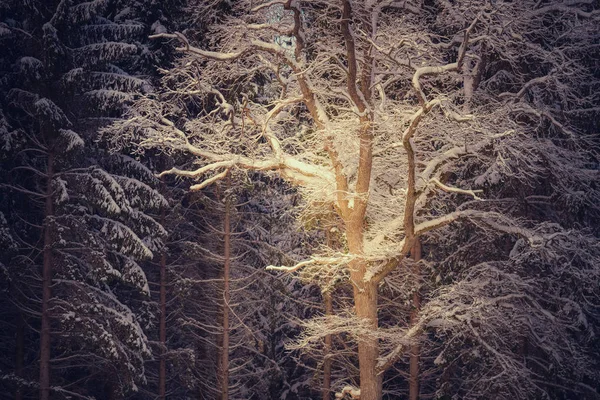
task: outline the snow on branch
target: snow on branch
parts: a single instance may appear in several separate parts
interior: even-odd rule
[[[66,142],[66,146],[65,151],[69,151],[75,148],[80,148],[84,146],[84,141],[78,134],[73,131],[69,129],[59,129],[60,135],[64,138]]]
[[[579,136],[569,128],[555,118],[555,117],[545,110],[539,110],[534,108],[528,104],[521,102],[515,106],[514,110],[519,111],[533,115],[541,119],[544,117],[550,121],[552,125],[556,127],[571,138],[575,139]]]
[[[286,54],[281,47],[273,43],[269,43],[259,40],[254,40],[250,41],[249,45],[241,50],[234,52],[219,52],[203,50],[199,48],[190,45],[188,39],[182,34],[178,32],[172,33],[174,34],[162,33],[149,36],[152,39],[162,38],[177,39],[183,43],[185,47],[178,47],[176,50],[189,53],[190,54],[204,58],[217,61],[230,61],[235,60],[254,50],[260,50],[286,58]]]
[[[312,257],[311,259],[300,262],[293,266],[276,266],[270,265],[266,267],[266,270],[283,271],[289,273],[297,271],[301,269],[306,266],[313,265],[327,266],[343,264],[347,264],[355,257],[348,255],[344,256],[334,257]]]
[[[351,397],[349,398],[355,400],[360,400],[361,390],[353,386],[344,386],[340,392],[335,393],[335,398],[338,399],[343,399],[348,398],[345,396],[347,396]]]
[[[158,174],[158,177],[161,178],[167,175],[174,175],[191,178],[196,178],[208,172],[212,171],[216,169],[225,168],[232,168],[235,164],[235,160],[227,160],[225,161],[221,161],[210,164],[207,165],[192,171],[184,170],[179,169],[174,167],[169,170],[166,170]]]
[[[217,174],[210,178],[205,180],[199,184],[192,185],[189,189],[192,191],[197,191],[209,186],[215,182],[216,182],[225,178],[226,178],[229,173],[229,169],[226,169],[226,170],[218,174]]]
[[[300,350],[304,352],[318,351],[323,343],[323,339],[328,335],[338,335],[346,333],[353,339],[358,341],[367,337],[381,339],[385,334],[384,332],[373,328],[373,325],[365,318],[360,318],[353,315],[347,310],[340,310],[337,314],[318,317],[298,322],[305,328],[298,338],[286,345],[286,348],[293,350]]]
[[[420,82],[420,78],[427,75],[438,75],[447,72],[459,70],[463,62],[469,42],[469,37],[471,32],[474,28],[479,19],[479,14],[464,32],[464,38],[459,50],[458,56],[456,62],[440,66],[426,66],[418,68],[415,72],[412,79],[412,84],[421,105],[425,105],[427,103],[427,99]]]
[[[161,33],[148,36],[151,39],[165,38],[170,39],[177,39],[183,43],[185,47],[179,47],[175,50],[188,52],[192,54],[219,61],[232,60],[236,59],[243,55],[245,51],[224,53],[220,52],[207,51],[191,46],[190,45],[188,40],[182,33],[176,32],[171,34],[167,33]]]
[[[265,8],[267,8],[271,7],[275,5],[284,5],[288,3],[288,0],[272,0],[256,6],[251,9],[251,12],[255,13]]]
[[[295,265],[290,267],[286,266],[276,266],[270,265],[266,267],[266,270],[270,270],[283,271],[289,273],[297,271],[305,266],[317,263],[315,259],[311,259],[304,261],[300,262]]]
[[[439,179],[435,178],[431,178],[429,182],[434,184],[442,190],[446,192],[464,194],[472,196],[474,199],[478,200],[482,200],[481,198],[477,196],[477,193],[481,193],[484,191],[482,190],[470,190],[462,189],[446,185],[439,181]]]
[[[424,320],[420,320],[419,323],[410,328],[403,334],[399,344],[390,352],[386,355],[379,358],[376,368],[377,374],[381,375],[395,364],[398,360],[404,356],[409,349],[411,344],[420,336],[426,325]]]
[[[532,246],[538,246],[544,243],[544,238],[533,231],[529,229],[519,226],[517,222],[511,219],[506,215],[495,212],[474,210],[460,210],[451,213],[444,216],[420,223],[415,226],[415,235],[421,235],[432,230],[440,228],[461,219],[468,218],[476,221],[480,221],[485,225],[495,230],[506,233],[521,236],[527,239]]]
[[[477,143],[473,144],[468,147],[463,145],[461,146],[456,146],[438,155],[430,160],[420,174],[421,181],[429,182],[432,176],[436,170],[449,161],[469,154],[476,154],[491,143],[493,139],[494,139],[500,136],[491,136],[486,140],[481,140]],[[504,136],[515,132],[512,130],[504,133]]]
[[[474,210],[473,209],[456,211],[441,217],[415,224],[414,232],[415,238],[430,231],[441,228],[462,219],[469,219],[475,222],[479,222],[486,227],[496,231],[519,236],[527,239],[532,247],[542,246],[544,243],[553,238],[553,236],[545,235],[519,225],[518,221],[512,219],[506,215],[501,214],[497,212]],[[384,262],[380,261],[368,269],[364,277],[364,282],[379,282],[400,264],[400,263],[408,254],[413,243],[404,239],[395,247],[399,248],[398,254],[393,256],[388,257]],[[398,227],[402,222],[402,218],[390,222]],[[460,189],[453,188],[462,193],[467,192]],[[371,260],[372,263],[376,260]]]
[[[418,5],[408,4],[407,0],[401,1],[387,0],[378,5],[379,8],[385,8],[387,7],[397,9],[405,10],[413,14],[418,15],[421,13],[421,9]]]
[[[572,13],[580,17],[585,18],[590,18],[595,16],[600,15],[600,10],[597,9],[592,11],[588,12],[576,6],[586,4],[593,4],[593,1],[589,0],[576,0],[574,1],[565,1],[561,3],[555,4],[550,4],[541,8],[534,10],[529,13],[529,18],[534,18],[544,14],[556,11],[561,11],[565,13]]]

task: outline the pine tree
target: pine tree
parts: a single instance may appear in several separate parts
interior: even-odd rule
[[[29,228],[21,235],[28,248],[11,260],[12,268],[26,268],[30,274],[15,281],[27,295],[19,305],[34,326],[38,324],[34,313],[35,299],[41,297],[40,372],[40,397],[45,400],[55,393],[120,397],[144,380],[144,359],[151,356],[135,305],[149,296],[147,281],[139,262],[161,249],[166,232],[147,212],[155,212],[166,205],[165,199],[151,187],[157,179],[144,167],[128,157],[110,156],[94,145],[93,120],[117,116],[134,94],[148,91],[148,81],[125,73],[123,68],[141,62],[139,46],[132,41],[144,33],[144,24],[133,20],[126,5],[106,1],[76,2],[61,1],[54,4],[9,2],[6,6],[2,40],[8,47],[1,66],[10,70],[2,82],[5,118],[15,129],[2,131],[7,156],[15,168],[5,182],[11,190],[10,201],[21,199],[25,204],[12,210],[11,218],[20,219],[41,229],[36,234]],[[40,268],[42,287],[34,281]]]

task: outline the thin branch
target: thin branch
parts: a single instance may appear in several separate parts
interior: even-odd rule
[[[229,172],[229,169],[226,169],[226,170],[208,179],[203,181],[202,183],[190,186],[189,190],[193,191],[197,191],[202,189],[222,179],[226,178]]]
[[[476,195],[476,194],[481,192],[482,194],[483,190],[467,190],[449,186],[439,181],[439,179],[435,178],[431,178],[429,182],[434,184],[441,189],[446,192],[464,194],[472,196],[474,199],[479,200],[483,200]]]

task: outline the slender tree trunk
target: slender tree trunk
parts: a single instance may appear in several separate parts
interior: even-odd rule
[[[229,199],[227,199],[225,205],[224,236],[224,258],[223,281],[223,311],[222,330],[221,363],[221,400],[228,400],[229,378],[229,304],[230,298],[229,287],[231,252],[231,241],[230,222],[231,204]]]
[[[19,312],[17,316],[16,327],[16,350],[15,371],[15,375],[19,378],[23,378],[24,354],[24,344],[25,322],[23,318],[23,315]],[[23,400],[23,395],[20,386],[17,386],[15,393],[15,400]]]
[[[419,394],[420,385],[419,374],[420,344],[416,342],[410,346],[410,357],[409,366],[410,370],[409,387],[409,400],[419,400]],[[418,321],[418,315],[420,311],[421,298],[419,290],[419,285],[417,282],[417,287],[413,295],[413,308],[410,314],[410,327],[414,326]],[[413,273],[416,277],[420,277],[420,267],[418,263],[422,255],[420,240],[417,237],[410,254],[415,262]]]
[[[359,258],[350,262],[349,267],[352,281],[356,316],[367,321],[374,333],[378,327],[377,307],[378,301],[378,285],[372,282],[365,282],[364,277],[367,270],[367,263]],[[380,400],[382,396],[382,381],[381,376],[377,374],[376,367],[379,354],[379,344],[377,338],[370,336],[364,336],[358,338],[358,354],[359,360],[361,400]],[[362,243],[363,239],[362,228],[362,221],[355,220],[347,222],[347,232],[348,245],[350,253],[356,255],[362,255]]]
[[[161,350],[159,369],[159,400],[165,400],[166,392],[166,249],[161,253],[160,266],[160,310],[159,333],[159,338]],[[161,212],[161,224],[165,224],[165,212],[163,208]]]
[[[325,341],[323,371],[322,398],[324,400],[330,400],[331,386],[331,373],[332,361],[330,357],[331,350],[332,346],[332,335],[328,333],[325,337]],[[325,314],[328,317],[333,315],[332,295],[330,291],[324,292]]]
[[[379,353],[379,346],[378,339],[367,336],[359,338],[358,347],[360,378],[361,400],[380,400],[382,396],[382,380],[376,371],[376,366]],[[360,288],[354,287],[355,308],[357,317],[362,319],[366,319],[374,332],[377,328],[377,285],[372,283],[366,283]]]
[[[49,151],[47,162],[47,182],[45,206],[44,239],[43,257],[42,278],[42,310],[41,321],[40,344],[40,376],[39,380],[40,388],[40,400],[49,400],[50,396],[50,325],[50,314],[49,305],[51,297],[52,269],[53,258],[52,253],[52,238],[50,226],[51,219],[54,215],[54,208],[51,183],[53,178],[53,154]]]

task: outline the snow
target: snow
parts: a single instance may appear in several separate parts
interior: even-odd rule
[[[85,44],[91,44],[100,41],[110,40],[117,41],[131,41],[132,38],[138,38],[145,28],[144,24],[129,21],[126,23],[113,23],[109,21],[98,21],[101,23],[91,24],[87,24],[81,27],[81,29],[85,34],[83,37]]]
[[[115,15],[114,20],[117,21],[128,19],[132,12],[132,11],[131,7],[124,7]]]
[[[155,34],[166,33],[168,30],[163,26],[159,20],[157,20],[151,25],[151,29],[154,35]]]
[[[105,111],[110,110],[116,107],[121,107],[125,105],[131,101],[134,97],[133,93],[124,92],[116,90],[104,89],[99,89],[86,92],[85,97],[89,99],[93,104],[101,110]]]
[[[106,172],[95,167],[89,174],[79,174],[75,175],[87,186],[83,190],[91,190],[91,195],[86,197],[90,202],[101,209],[102,211],[111,215],[117,215],[121,213],[122,209],[121,205],[127,208],[128,204],[122,202],[123,194],[121,188],[115,180]]]
[[[10,35],[12,32],[5,23],[0,23],[0,37]]]
[[[150,83],[146,80],[120,72],[94,72],[89,72],[90,79],[97,85],[101,86],[106,89],[115,90],[125,92],[131,92],[136,91],[144,93],[148,91],[151,87]]]
[[[150,259],[153,257],[153,253],[133,231],[127,226],[120,222],[110,219],[94,215],[89,217],[90,219],[100,223],[100,231],[106,238],[112,247],[119,252],[123,254],[128,254],[137,259]]]
[[[64,82],[69,84],[78,83],[83,79],[84,69],[80,67],[72,69],[65,74],[64,74],[62,78]]]
[[[109,0],[92,0],[73,5],[68,8],[68,15],[71,22],[78,23],[85,21],[91,20],[106,9],[109,3]]]
[[[117,170],[120,175],[125,176],[129,176],[147,184],[157,184],[158,180],[153,172],[149,169],[145,165],[129,156],[122,154],[113,154],[108,161],[111,167]]]
[[[168,200],[157,191],[146,184],[136,179],[124,176],[114,176],[114,178],[119,184],[122,187],[130,205],[143,210],[158,210],[169,207]]]
[[[69,151],[75,148],[79,148],[84,146],[84,144],[85,144],[83,140],[78,134],[71,130],[65,129],[60,129],[59,132],[67,141],[66,148],[64,150]]]
[[[67,185],[66,181],[60,178],[55,178],[52,183],[53,183],[54,197],[57,204],[66,203],[69,199]]]
[[[60,107],[57,106],[54,102],[47,98],[43,98],[36,101],[34,105],[35,109],[39,116],[49,121],[56,126],[69,126],[72,125]]]
[[[37,80],[41,79],[44,68],[43,63],[38,59],[30,56],[26,56],[19,59],[17,63],[18,64],[19,72],[31,79]]]
[[[143,292],[145,295],[149,296],[150,294],[148,282],[146,278],[145,274],[141,267],[131,258],[127,258],[124,265],[123,270],[122,276],[122,280],[133,285]]]
[[[357,388],[352,386],[346,386],[341,390],[342,391],[335,394],[335,398],[338,399],[343,399],[347,396],[350,396],[350,398],[355,399],[360,399],[360,395],[361,393],[360,389]]]
[[[0,110],[0,138],[1,150],[7,153],[17,148],[24,140],[23,136],[21,131],[17,130],[11,130],[11,128]]]
[[[102,62],[102,63],[119,61],[136,54],[137,52],[137,46],[130,44],[119,42],[103,42],[86,45],[73,50],[78,62],[85,65],[93,65]]]

